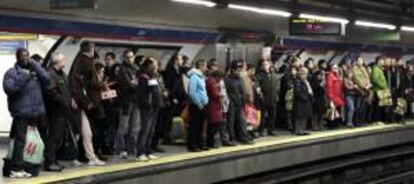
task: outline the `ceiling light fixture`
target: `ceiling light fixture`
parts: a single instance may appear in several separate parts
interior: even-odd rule
[[[215,7],[217,4],[213,2],[209,1],[201,0],[172,0],[172,2],[183,3],[196,5],[200,5],[208,7]]]
[[[401,26],[401,30],[404,31],[410,32],[414,32],[414,27],[410,26]]]
[[[348,24],[349,22],[349,20],[342,18],[326,16],[322,16],[318,15],[306,14],[302,13],[298,16],[301,18],[312,19],[323,21],[330,22],[335,22],[343,24]]]
[[[240,5],[236,4],[230,4],[229,3],[228,8],[232,9],[236,9],[240,10],[253,12],[261,14],[272,15],[284,17],[290,17],[292,14],[289,12],[284,11],[280,10],[270,9],[261,8],[249,6]]]
[[[355,21],[355,25],[360,26],[366,27],[381,28],[385,29],[394,30],[396,29],[396,26],[391,24],[378,23],[374,22],[362,21],[357,21],[359,20]]]

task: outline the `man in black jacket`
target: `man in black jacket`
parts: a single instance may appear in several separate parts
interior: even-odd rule
[[[48,129],[50,130],[45,141],[46,145],[45,154],[45,170],[50,171],[61,171],[64,167],[58,164],[56,158],[56,153],[58,149],[62,144],[65,133],[66,128],[66,124],[69,119],[68,115],[71,110],[77,108],[76,102],[72,99],[68,81],[67,76],[63,70],[65,66],[66,62],[65,56],[60,53],[54,53],[52,56],[52,62],[49,68],[49,72],[52,80],[50,84],[45,93],[45,99],[47,110],[48,120],[49,118]]]
[[[117,80],[118,81],[120,109],[120,118],[116,138],[116,153],[119,154],[120,158],[125,159],[129,156],[136,156],[136,147],[138,135],[140,118],[139,117],[140,112],[138,106],[135,102],[134,98],[136,97],[138,85],[138,81],[136,77],[138,67],[134,64],[134,60],[135,56],[132,50],[126,50],[123,55],[124,59],[120,69],[120,73]],[[125,139],[126,134],[128,137],[127,145],[126,146]]]
[[[243,114],[243,107],[245,103],[243,87],[243,84],[241,79],[240,74],[243,69],[243,62],[236,60],[232,62],[231,69],[231,74],[225,78],[225,82],[227,93],[229,97],[230,102],[228,114],[228,128],[232,141],[238,140],[242,144],[252,144],[253,142],[249,140],[246,127],[247,127],[245,118]]]

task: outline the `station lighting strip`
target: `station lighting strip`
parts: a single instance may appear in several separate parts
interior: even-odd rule
[[[381,28],[385,29],[394,30],[397,28],[395,25],[380,23],[364,21],[357,20],[356,22],[355,20],[355,25],[365,27]]]
[[[261,14],[279,16],[284,17],[288,17],[292,16],[292,13],[285,11],[273,9],[269,9],[249,6],[234,4],[230,3],[227,8],[252,12]],[[330,22],[335,22],[340,23],[344,25],[348,24],[350,21],[346,19],[342,18],[326,16],[315,15],[302,13],[303,14],[299,14],[299,18],[305,18],[318,20]],[[355,25],[365,27],[378,28],[382,29],[395,30],[397,26],[390,24],[381,23],[358,20],[355,21]],[[217,6],[217,3],[211,1],[203,0],[170,0],[173,2],[191,4],[195,5],[199,5],[209,7],[213,7]],[[401,26],[401,31],[414,32],[414,27],[408,26]]]
[[[344,24],[348,24],[349,22],[349,20],[342,18],[326,16],[322,16],[318,15],[306,14],[302,13],[298,16],[301,18],[312,19],[323,21],[330,22],[334,22]]]

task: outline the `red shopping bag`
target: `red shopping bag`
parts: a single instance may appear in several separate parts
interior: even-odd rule
[[[250,125],[254,128],[255,128],[259,127],[260,123],[259,118],[259,111],[253,106],[255,105],[250,104],[246,104],[244,107],[244,112],[246,120],[248,125]]]

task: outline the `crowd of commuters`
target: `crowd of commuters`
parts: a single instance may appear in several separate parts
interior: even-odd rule
[[[335,64],[321,59],[316,63],[311,57],[305,61],[300,57],[288,56],[279,67],[266,58],[254,63],[236,59],[226,68],[222,68],[219,61],[212,59],[208,61],[198,60],[191,64],[187,57],[179,54],[174,54],[164,68],[156,58],[138,56],[131,50],[124,51],[121,62],[116,62],[116,55],[111,52],[106,53],[102,63],[93,43],[83,42],[69,74],[65,74],[66,59],[62,53],[54,53],[46,67],[42,67],[42,59],[38,56],[29,59],[29,51],[19,48],[16,53],[17,63],[5,75],[3,83],[5,92],[8,96],[9,110],[13,118],[13,124],[10,137],[14,140],[12,177],[27,177],[31,175],[24,170],[23,152],[28,125],[37,126],[45,143],[44,160],[45,171],[60,171],[65,168],[58,161],[58,151],[61,147],[69,129],[74,134],[76,158],[72,158],[74,165],[79,166],[86,162],[90,166],[101,166],[106,164],[108,155],[115,155],[115,159],[136,159],[143,162],[158,159],[154,152],[165,152],[160,144],[173,144],[174,140],[171,135],[173,122],[180,117],[186,130],[186,145],[189,152],[198,152],[225,146],[235,146],[239,144],[254,144],[254,139],[265,136],[277,136],[276,128],[286,129],[297,135],[309,135],[308,130],[319,131],[345,126],[350,128],[367,125],[375,122],[392,123],[404,123],[405,117],[411,115],[411,104],[414,94],[414,65],[391,57],[379,56],[371,63],[365,62],[360,56]],[[253,107],[257,118],[257,122],[247,117],[246,106]],[[105,97],[105,93],[116,90],[116,95]]]

